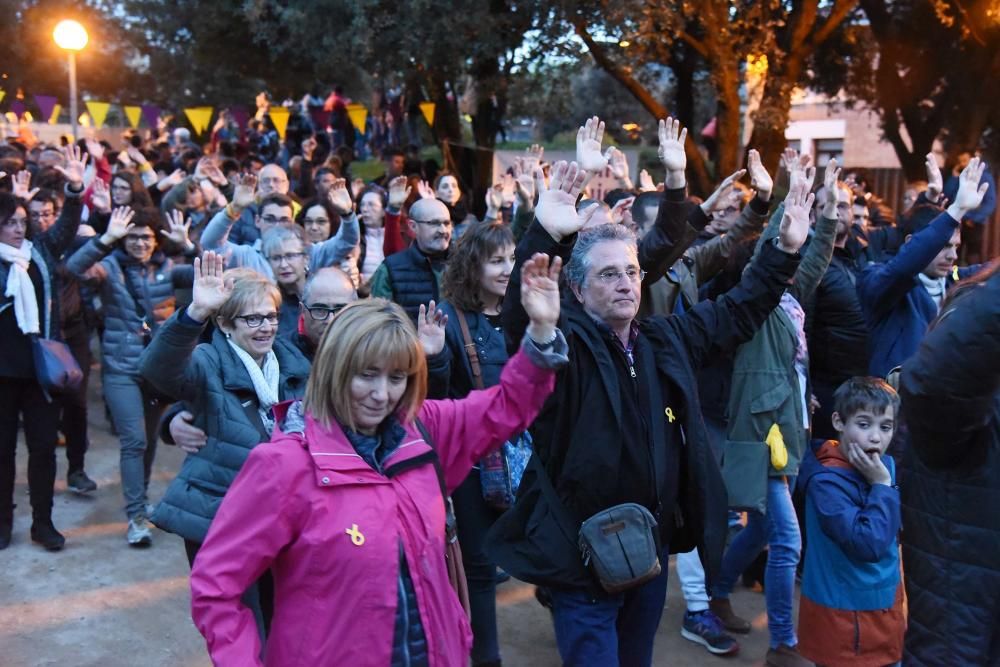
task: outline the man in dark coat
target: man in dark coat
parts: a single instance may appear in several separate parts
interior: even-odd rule
[[[809,232],[805,191],[787,211],[779,242],[767,245],[740,285],[715,302],[702,302],[683,315],[637,321],[642,273],[634,235],[620,225],[602,225],[577,234],[583,224],[573,207],[584,181],[575,164],[558,163],[550,187],[540,197],[535,220],[516,249],[517,265],[538,251],[568,259],[566,276],[573,294],[565,296],[561,326],[570,344],[570,364],[561,372],[555,391],[532,428],[536,452],[521,482],[515,506],[500,518],[489,535],[488,549],[502,567],[517,578],[551,588],[556,636],[563,663],[572,665],[651,664],[653,640],[664,604],[667,572],[621,594],[605,594],[583,561],[576,540],[581,522],[595,513],[629,501],[648,508],[660,524],[656,535],[663,554],[700,549],[709,578],[718,571],[727,530],[726,493],[708,441],[697,398],[696,369],[719,354],[749,339],[777,304],[798,265],[798,251]],[[523,336],[528,321],[519,302],[519,274],[515,266],[503,311],[505,334],[512,343]],[[675,131],[660,152],[678,153],[683,188],[683,144]]]

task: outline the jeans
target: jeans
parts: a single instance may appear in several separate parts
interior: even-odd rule
[[[57,404],[46,399],[38,382],[30,379],[0,377],[0,523],[13,523],[15,467],[19,417],[22,417],[28,451],[28,482],[33,516],[36,521],[51,521],[56,470],[55,448],[57,437]]]
[[[712,591],[713,598],[728,598],[738,577],[768,545],[769,552],[765,576],[765,596],[771,649],[783,644],[793,646],[797,645],[793,616],[794,581],[801,548],[801,536],[790,492],[790,485],[794,486],[795,478],[770,477],[768,481],[767,510],[765,514],[749,511],[747,525],[733,540],[724,555],[719,579]]]
[[[120,439],[120,473],[126,513],[130,519],[146,513],[147,491],[157,440],[157,428],[164,406],[144,395],[136,377],[113,373],[104,373],[103,380],[105,398]]]
[[[653,643],[665,602],[668,576],[667,560],[669,555],[665,552],[661,557],[662,571],[659,576],[634,589],[614,595],[605,595],[595,598],[585,590],[552,589],[553,615],[557,645],[563,664],[569,667],[649,667],[652,663]]]
[[[87,413],[87,398],[91,358],[90,347],[90,331],[84,324],[65,331],[65,340],[83,373],[83,379],[79,389],[75,392],[63,394],[58,399],[59,407],[61,411],[60,428],[65,437],[68,474],[84,470],[85,453],[89,447]]]
[[[501,512],[488,506],[483,497],[479,470],[473,469],[465,480],[452,495],[456,515],[459,541],[461,547],[466,578],[468,583],[473,643],[471,658],[473,665],[485,662],[501,661],[496,616],[496,567],[484,550],[485,536]]]

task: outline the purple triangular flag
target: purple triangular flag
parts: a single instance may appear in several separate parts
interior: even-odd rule
[[[161,111],[159,107],[155,105],[141,105],[142,115],[147,124],[151,129],[156,130]]]
[[[26,109],[25,105],[20,100],[16,100],[11,103],[9,110],[14,113],[17,119],[20,120],[22,119]]]
[[[245,106],[236,106],[229,109],[233,118],[240,130],[246,129],[249,119],[249,113]]]
[[[56,105],[58,100],[55,96],[41,95],[36,94],[34,97],[35,102],[39,109],[41,118],[37,119],[41,122],[48,122]]]

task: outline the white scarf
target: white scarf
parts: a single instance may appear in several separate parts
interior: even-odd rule
[[[16,320],[19,327],[24,334],[40,334],[39,310],[34,286],[28,273],[31,260],[32,243],[25,239],[19,249],[5,243],[0,243],[0,260],[10,264],[7,280],[5,296],[13,298],[14,302],[13,306]]]
[[[263,367],[259,366],[247,352],[234,343],[228,338],[227,341],[240,359],[250,376],[258,401],[260,414],[268,431],[273,427],[273,418],[271,414],[271,409],[279,400],[278,390],[280,370],[279,365],[273,350],[268,352],[265,358]]]
[[[920,272],[918,276],[924,288],[925,288],[939,310],[945,293],[946,285],[946,277],[938,278],[931,278]]]

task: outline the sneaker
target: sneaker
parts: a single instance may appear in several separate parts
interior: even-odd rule
[[[50,520],[40,521],[36,520],[32,524],[30,531],[31,540],[39,544],[49,551],[58,551],[62,549],[65,543],[65,539],[63,535],[58,532]]]
[[[733,611],[729,598],[719,598],[710,600],[710,609],[727,631],[742,634],[748,634],[751,629],[751,624],[744,619],[738,616]]]
[[[79,494],[84,494],[92,492],[98,488],[96,484],[82,469],[68,474],[67,479],[67,486],[69,490]]]
[[[129,520],[127,534],[127,540],[129,545],[135,547],[147,547],[152,545],[152,525],[144,514],[139,514]]]
[[[782,644],[776,648],[768,650],[765,660],[765,664],[771,667],[813,667],[814,663],[803,657],[795,646],[790,646]]]
[[[731,655],[737,653],[740,648],[738,642],[725,632],[719,619],[709,609],[697,612],[687,611],[684,616],[681,634],[685,639],[702,645],[711,653],[717,655]]]

